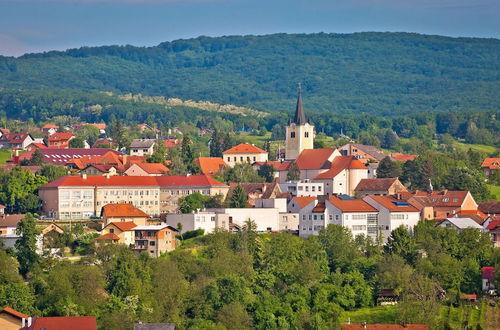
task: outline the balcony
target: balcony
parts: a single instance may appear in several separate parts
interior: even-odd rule
[[[148,245],[141,245],[135,244],[137,245],[134,245],[133,249],[140,250],[146,250],[148,247]]]

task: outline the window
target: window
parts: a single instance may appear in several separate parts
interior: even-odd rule
[[[337,213],[335,216],[335,220],[339,220],[339,216]]]
[[[309,132],[305,132],[305,136],[304,134],[305,138],[307,138],[309,137]]]
[[[230,162],[230,157],[227,157],[227,161]]]
[[[404,214],[391,214],[390,219],[393,220],[404,220],[405,216]]]
[[[243,156],[240,156],[240,161],[243,161]]]
[[[353,214],[352,216],[352,220],[362,220],[366,219],[366,214]]]
[[[313,186],[311,188],[312,193],[313,192],[315,192],[315,188],[317,187]]]
[[[108,231],[110,231],[110,233],[114,233],[114,229],[112,228]]]
[[[72,194],[72,199],[81,199],[81,192],[79,191],[73,191]]]
[[[70,197],[70,192],[68,191],[60,191],[60,199],[69,199]]]
[[[318,192],[321,192],[322,191],[322,187],[320,186],[318,186]]]
[[[68,207],[70,206],[70,202],[68,201],[63,201],[61,202],[60,203],[60,207]]]
[[[254,155],[253,160],[254,161],[256,161],[256,157]]]
[[[291,132],[290,135],[291,138],[295,138],[295,132]]]
[[[353,231],[357,231],[366,230],[366,226],[362,225],[353,225],[352,228]]]
[[[247,161],[250,161],[250,156],[247,156]]]
[[[150,246],[155,246],[155,241],[150,241],[149,244],[150,242]]]
[[[329,220],[332,221],[333,221],[333,215],[330,214],[329,216]]]

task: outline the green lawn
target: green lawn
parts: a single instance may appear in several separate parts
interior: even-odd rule
[[[346,311],[342,314],[340,323],[343,324],[348,323],[349,319],[352,324],[360,324],[365,321],[369,324],[382,323],[391,324],[396,322],[396,306],[375,306],[377,307],[362,308],[357,310],[351,311]]]
[[[500,201],[500,186],[496,185],[488,185],[489,188],[491,193],[494,195],[495,200]]]
[[[12,157],[11,152],[10,150],[0,150],[0,164],[6,164],[6,161]]]
[[[492,146],[477,144],[468,144],[459,142],[455,142],[455,146],[459,149],[463,149],[467,150],[471,149],[477,151],[489,154],[493,154],[494,153],[498,150],[496,147]]]

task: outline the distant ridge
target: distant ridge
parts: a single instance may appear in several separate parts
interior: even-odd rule
[[[456,38],[408,33],[384,33],[368,32],[348,34],[278,34],[259,36],[202,37],[162,43],[153,47],[114,46],[92,47],[25,55],[19,58],[0,57],[0,86],[5,88],[106,90],[121,94],[136,94],[226,104],[265,111],[293,111],[297,82],[303,82],[304,109],[340,113],[371,113],[377,115],[391,116],[419,112],[459,110],[500,110],[500,39]]]

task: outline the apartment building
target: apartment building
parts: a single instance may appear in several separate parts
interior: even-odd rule
[[[174,250],[176,246],[176,236],[177,231],[174,227],[166,225],[150,225],[148,226],[137,226],[133,228],[134,234],[134,241],[133,250],[138,253],[145,252],[151,257],[157,258],[163,253]]]
[[[196,211],[198,212],[183,214],[166,214],[166,224],[174,227],[178,227],[179,222],[182,226],[182,230],[181,233],[194,230],[203,229],[205,234],[212,233],[218,228],[229,230],[229,214],[219,214],[214,212],[202,211]]]
[[[289,181],[280,184],[281,191],[290,193],[294,197],[316,197],[324,194],[324,182],[313,182],[308,179],[303,180]]]

